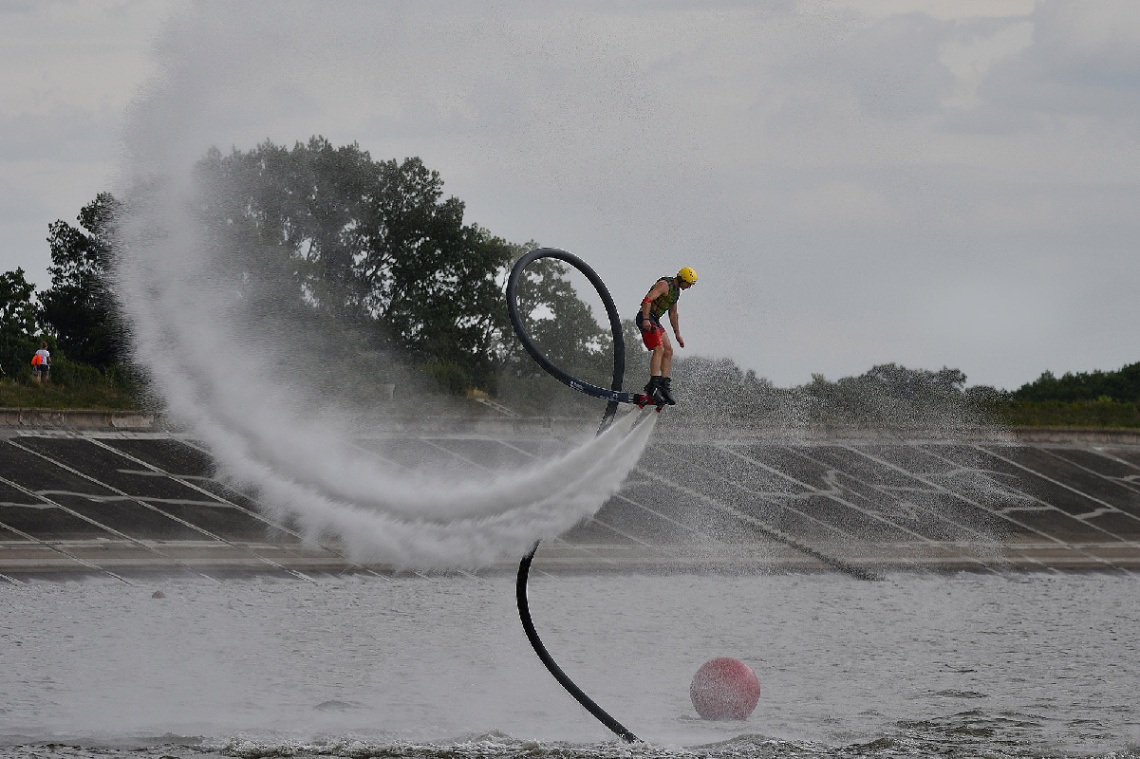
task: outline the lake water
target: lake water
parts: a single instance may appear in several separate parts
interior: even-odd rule
[[[0,586],[0,756],[354,756],[803,756],[1097,756],[1137,754],[1140,741],[1140,610],[1135,576],[1123,574],[896,574],[874,583],[833,574],[768,576],[579,574],[543,574],[540,552],[530,582],[531,609],[543,640],[563,669],[608,712],[646,742],[624,745],[566,694],[530,650],[514,606],[514,576],[381,577],[360,574],[303,581],[266,576],[213,582],[201,579],[137,580],[130,586],[106,578]],[[701,664],[719,655],[747,661],[761,680],[761,703],[743,723],[699,720],[689,700],[688,683]]]

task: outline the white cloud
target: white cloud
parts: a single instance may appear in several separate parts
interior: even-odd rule
[[[951,90],[954,82],[952,74],[939,59],[938,48],[947,31],[947,24],[922,14],[908,14],[885,18],[859,30],[830,49],[824,49],[798,73],[810,77],[809,81],[829,85],[828,98],[852,98],[862,111],[876,118],[889,120],[904,119],[936,112],[941,99]]]
[[[996,62],[1013,57],[1023,52],[1032,44],[1033,24],[1027,20],[1010,23],[998,23],[971,24],[963,28],[957,28],[952,36],[941,44],[939,51],[939,59],[954,75],[956,80],[955,91],[940,104],[945,108],[973,108],[983,104],[977,89]]]
[[[1104,124],[1122,124],[1135,133],[1140,123],[1140,7],[1134,3],[1110,1],[1094,3],[1074,2],[1070,0],[1043,0],[1030,19],[1033,26],[1033,41],[1023,54],[997,65],[980,92],[988,107],[996,111],[1020,115],[1025,129],[1031,129],[1043,119],[1062,117],[1090,117]]]
[[[982,18],[1002,18],[1027,15],[1033,10],[1036,0],[956,0],[950,3],[943,0],[847,0],[841,4],[873,17],[879,17],[915,13],[920,13],[942,20],[972,20]]]

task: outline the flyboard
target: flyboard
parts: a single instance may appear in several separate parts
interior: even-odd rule
[[[541,248],[530,251],[516,262],[509,276],[506,293],[510,319],[517,336],[529,354],[546,372],[572,389],[608,401],[598,434],[604,432],[612,423],[620,403],[634,404],[642,408],[653,404],[659,413],[664,402],[644,394],[623,392],[621,388],[625,367],[624,340],[619,316],[609,291],[594,270],[578,257],[564,250],[552,248]],[[549,360],[531,340],[522,322],[517,303],[517,286],[526,267],[540,258],[555,258],[571,265],[584,274],[597,291],[605,306],[613,338],[614,355],[611,389],[598,387],[568,374]],[[640,740],[586,695],[559,667],[540,640],[530,615],[527,593],[527,585],[530,567],[539,545],[538,541],[521,561],[516,584],[516,598],[523,628],[537,655],[558,682],[584,707],[610,730],[627,742],[636,742]]]

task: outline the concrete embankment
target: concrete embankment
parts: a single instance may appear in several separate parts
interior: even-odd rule
[[[9,430],[54,428],[79,430],[88,429],[150,429],[160,427],[162,422],[156,414],[132,411],[88,410],[68,410],[29,408],[0,408],[0,428]]]
[[[1140,570],[1140,431],[1098,430],[941,431],[859,430],[696,430],[673,427],[664,415],[654,440],[623,488],[592,518],[561,538],[544,542],[534,566],[549,571],[841,571],[863,576],[890,571],[927,570],[1088,569],[1118,572]],[[142,571],[217,576],[232,572],[282,572],[391,571],[385,566],[360,567],[347,559],[335,544],[307,545],[291,526],[268,518],[254,496],[214,477],[214,462],[202,446],[150,413],[0,409],[0,575],[13,581],[36,575],[106,574],[125,578]],[[594,434],[596,421],[491,417],[391,419],[384,433],[358,442],[423,465],[459,471],[521,465]],[[514,562],[507,562],[488,571],[513,571]]]

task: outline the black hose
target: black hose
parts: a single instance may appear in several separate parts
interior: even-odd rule
[[[626,742],[637,742],[641,740],[605,711],[576,685],[555,662],[541,641],[531,619],[527,595],[527,585],[530,566],[539,544],[538,541],[521,562],[516,582],[516,597],[523,628],[537,655],[558,682],[583,706],[604,725]]]
[[[625,345],[620,318],[613,300],[604,283],[592,268],[576,256],[564,250],[552,248],[539,248],[531,251],[520,258],[515,264],[509,276],[506,293],[509,315],[516,334],[526,350],[547,373],[574,390],[609,401],[599,433],[608,428],[615,416],[618,402],[645,405],[648,400],[642,393],[621,392],[625,366]],[[610,389],[601,388],[570,375],[551,362],[532,341],[523,324],[517,303],[517,287],[525,268],[534,261],[542,258],[554,258],[570,264],[583,273],[595,288],[605,305],[613,339],[614,353],[612,382]]]
[[[507,286],[507,298],[509,314],[516,333],[526,350],[544,370],[573,389],[608,401],[598,436],[612,424],[619,402],[638,403],[643,400],[641,395],[621,392],[625,363],[624,340],[619,316],[612,298],[602,280],[584,261],[563,249],[541,248],[529,252],[518,260],[511,271]],[[605,304],[613,337],[614,353],[614,366],[610,391],[603,389],[569,375],[547,359],[532,341],[524,328],[517,306],[517,286],[525,267],[537,259],[547,257],[556,258],[572,265],[584,274],[595,288]],[[638,738],[604,710],[573,682],[557,664],[544,646],[535,628],[530,614],[527,590],[530,566],[540,543],[536,542],[531,550],[521,561],[516,581],[516,599],[523,628],[535,652],[551,674],[574,698],[605,726],[626,742],[639,742]]]

